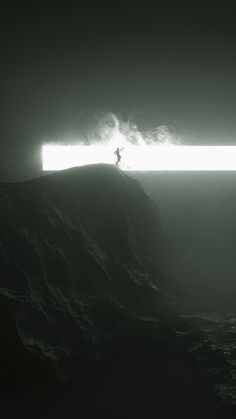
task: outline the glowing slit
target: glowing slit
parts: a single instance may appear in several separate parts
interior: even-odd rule
[[[127,145],[121,153],[122,158],[120,164],[121,170],[148,171],[236,171],[236,146],[198,146],[164,145],[154,146],[150,145],[146,146],[137,146]],[[49,171],[60,170],[82,165],[101,163],[115,164],[116,158],[114,154],[114,147],[103,145],[77,146],[68,146],[44,145],[42,151],[42,165],[44,171]]]

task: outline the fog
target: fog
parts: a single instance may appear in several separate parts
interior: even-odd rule
[[[131,175],[139,180],[146,190],[156,202],[159,210],[161,219],[170,244],[170,252],[169,275],[174,276],[178,284],[180,290],[189,295],[194,299],[204,301],[208,305],[233,304],[236,294],[236,198],[235,194],[236,188],[236,175],[232,172],[164,172],[140,173],[136,172]]]

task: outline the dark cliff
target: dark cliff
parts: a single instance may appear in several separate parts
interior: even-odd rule
[[[168,280],[162,268],[165,264],[167,249],[156,206],[137,181],[130,178],[113,165],[95,165],[72,169],[25,182],[0,185],[0,315],[1,335],[0,358],[0,402],[7,405],[7,417],[11,417],[8,400],[17,396],[17,403],[10,405],[18,406],[19,399],[33,398],[33,416],[36,417],[35,400],[51,400],[50,418],[100,417],[125,418],[152,416],[152,410],[171,418],[173,409],[184,417],[222,417],[219,399],[230,407],[235,399],[233,324],[230,318],[222,319],[181,311],[175,299],[166,292]],[[39,418],[47,414],[40,409]],[[22,404],[24,412],[28,402]],[[32,411],[27,414],[32,418]]]
[[[164,279],[160,263],[163,238],[156,207],[138,183],[124,174],[115,167],[107,165],[97,165],[73,169],[26,182],[15,184],[1,185],[0,196],[0,298],[10,320],[14,322],[17,333],[25,348],[39,354],[41,358],[51,360],[59,376],[66,380],[77,373],[80,367],[79,360],[82,356],[96,356],[100,345],[118,333],[137,317],[157,315],[163,298],[158,286]]]

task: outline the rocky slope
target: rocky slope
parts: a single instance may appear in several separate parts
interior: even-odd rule
[[[166,259],[166,245],[156,206],[138,183],[112,165],[95,165],[72,169],[22,183],[0,185],[0,316],[2,343],[0,349],[0,362],[1,378],[0,388],[1,400],[5,400],[3,395],[41,395],[63,388],[75,388],[64,401],[65,411],[61,408],[55,413],[55,403],[50,417],[77,417],[78,411],[83,418],[99,413],[104,417],[144,417],[147,407],[150,411],[158,406],[171,416],[169,400],[173,400],[176,410],[189,418],[191,406],[196,405],[190,416],[203,415],[203,406],[208,405],[210,415],[219,412],[218,399],[231,406],[234,399],[233,357],[234,349],[233,343],[225,351],[225,340],[217,338],[219,323],[199,315],[183,314],[174,299],[166,291],[167,279],[162,269]],[[231,327],[228,323],[227,334],[232,333]]]
[[[30,181],[25,183],[1,185],[0,196],[0,297],[7,316],[14,324],[18,335],[25,348],[38,353],[42,359],[50,360],[61,379],[66,380],[77,373],[80,364],[74,361],[84,356],[96,356],[98,347],[121,329],[126,328],[129,321],[136,316],[156,315],[161,307],[156,303],[162,298],[158,286],[164,277],[159,264],[161,244],[163,240],[156,207],[136,181],[129,178],[115,167],[102,165],[74,169]]]

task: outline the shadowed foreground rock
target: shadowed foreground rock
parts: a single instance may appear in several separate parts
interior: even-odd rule
[[[99,416],[116,418],[147,417],[157,417],[158,413],[165,412],[166,417],[171,417],[172,408],[186,417],[208,414],[222,417],[216,396],[221,388],[224,395],[231,382],[231,364],[219,343],[213,364],[209,363],[213,355],[214,333],[202,329],[204,322],[177,314],[175,301],[164,291],[167,280],[161,268],[166,258],[165,239],[160,225],[157,208],[138,183],[111,165],[95,165],[72,169],[19,184],[2,184],[0,188],[0,285],[1,331],[2,341],[0,352],[2,406],[6,407],[9,418],[15,409],[7,401],[16,399],[26,414],[37,416],[35,405],[40,416],[63,418]],[[217,366],[222,369],[216,373]]]

